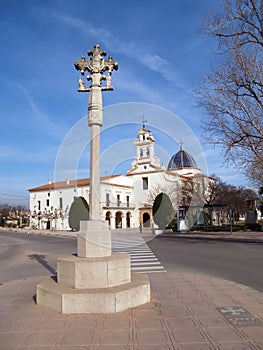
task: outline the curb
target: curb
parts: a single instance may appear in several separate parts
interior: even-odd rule
[[[263,236],[262,238],[242,237],[233,237],[235,236],[229,234],[229,236],[214,236],[208,235],[210,236],[200,235],[195,235],[177,234],[162,234],[156,237],[161,238],[182,239],[193,240],[197,240],[195,239],[206,241],[218,241],[227,242],[246,243],[250,243],[263,244]]]

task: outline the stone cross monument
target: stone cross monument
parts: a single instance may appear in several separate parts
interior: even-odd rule
[[[91,220],[100,220],[100,142],[100,128],[103,122],[102,91],[109,90],[113,90],[111,83],[111,79],[112,71],[118,69],[118,63],[112,59],[112,55],[107,58],[109,59],[104,59],[106,52],[101,50],[99,45],[95,44],[93,50],[88,51],[89,60],[86,60],[84,56],[81,57],[81,60],[74,63],[76,69],[83,75],[87,70],[90,74],[87,76],[87,80],[90,81],[90,86],[87,87],[84,81],[79,77],[79,83],[78,92],[89,92],[88,111],[88,124],[90,128],[90,200],[89,198],[90,206],[90,214]],[[105,81],[105,86],[101,85],[103,81]],[[104,75],[105,71],[108,73]]]
[[[88,123],[91,129],[90,138],[90,175],[91,179],[90,188],[90,198],[91,220],[80,221],[80,230],[77,236],[77,254],[66,255],[57,259],[57,275],[55,279],[51,277],[40,283],[37,287],[36,299],[38,304],[63,313],[112,313],[117,312],[146,303],[150,301],[150,286],[148,276],[138,273],[131,273],[130,262],[130,255],[122,253],[113,253],[111,247],[111,233],[108,223],[100,220],[100,168],[99,164],[100,154],[100,129],[103,121],[102,90],[112,90],[111,81],[112,70],[117,70],[118,66],[117,62],[113,61],[111,55],[106,61],[103,57],[107,54],[100,49],[99,45],[95,45],[93,50],[88,51],[89,61],[82,56],[81,60],[75,63],[76,70],[80,70],[82,75],[87,71],[91,74],[86,77],[91,82],[88,88],[80,77],[78,91],[83,92],[89,91],[88,114]],[[105,79],[105,86],[101,85]],[[103,75],[104,71],[109,73]]]

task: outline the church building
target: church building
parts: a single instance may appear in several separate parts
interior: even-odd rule
[[[176,211],[181,205],[187,205],[193,200],[195,205],[203,202],[208,190],[208,183],[214,179],[202,174],[193,157],[181,147],[171,158],[166,169],[161,163],[154,150],[155,140],[151,132],[144,125],[139,131],[134,143],[136,150],[136,155],[131,167],[125,175],[118,175],[104,176],[100,178],[100,188],[101,220],[107,220],[111,229],[122,228],[138,228],[140,224],[144,227],[154,227],[152,208],[156,196],[161,193],[167,193]],[[69,210],[74,200],[78,197],[83,197],[89,204],[90,184],[90,178],[74,180],[65,179],[65,181],[55,182],[48,181],[48,183],[34,188],[29,189],[30,195],[30,210],[31,214],[30,223],[31,228],[62,230],[70,230],[68,219]]]

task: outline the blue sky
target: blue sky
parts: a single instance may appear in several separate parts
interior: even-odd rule
[[[1,48],[0,62],[1,66],[0,78],[1,124],[0,155],[1,166],[0,181],[0,202],[7,202],[15,204],[28,204],[28,189],[45,183],[49,179],[54,180],[54,170],[58,151],[65,137],[86,114],[88,95],[77,92],[77,83],[79,75],[72,64],[97,43],[119,63],[119,71],[113,72],[112,81],[115,91],[103,93],[104,107],[132,102],[156,105],[176,115],[186,124],[201,143],[201,121],[202,112],[196,108],[193,89],[205,72],[218,60],[212,52],[216,45],[214,41],[201,35],[199,30],[204,17],[208,16],[210,10],[219,8],[219,0],[186,0],[144,1],[140,0],[111,2],[102,0],[98,2],[83,0],[75,2],[71,0],[1,0],[0,26]],[[245,184],[245,179],[233,169],[223,167],[223,160],[218,149],[202,144],[208,167],[208,175],[215,173],[228,183]],[[117,143],[125,138],[131,143],[135,136],[144,116],[147,120],[148,127],[156,125],[149,114],[143,112],[132,116],[130,121],[132,126],[124,128],[121,116],[115,118],[111,134],[107,136],[108,144]],[[104,160],[101,171],[102,175],[115,171],[122,171],[128,165],[118,155],[115,150],[112,155],[107,154],[107,160],[116,159],[113,167]],[[159,145],[166,155],[164,165],[178,149],[178,145],[169,143],[164,137],[160,137]],[[79,162],[78,176],[88,177],[88,156],[84,153]],[[177,141],[182,139],[186,148],[189,143],[184,135],[177,135],[176,125],[169,131]],[[160,116],[167,129],[169,121]],[[116,127],[119,121],[120,127]]]

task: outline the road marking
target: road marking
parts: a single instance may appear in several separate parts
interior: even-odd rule
[[[236,306],[232,306],[216,307],[216,308],[224,317],[229,323],[236,327],[246,327],[261,326],[263,325],[263,321],[245,309],[239,306],[234,305]]]
[[[131,262],[131,270],[141,273],[166,272],[166,270],[144,240],[139,234],[133,232],[128,234],[126,233],[119,233],[117,236],[113,236],[112,241],[112,248],[113,252],[126,253],[130,254]]]

